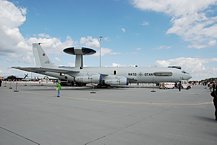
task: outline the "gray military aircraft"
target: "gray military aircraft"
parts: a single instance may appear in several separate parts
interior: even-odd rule
[[[178,82],[182,80],[187,80],[191,78],[190,74],[182,70],[181,67],[173,66],[162,68],[155,68],[133,67],[83,67],[83,55],[90,55],[95,53],[96,51],[92,49],[83,47],[81,49],[77,49],[73,47],[68,48],[64,49],[65,53],[76,55],[75,62],[75,67],[69,67],[57,66],[50,62],[49,58],[45,53],[40,44],[41,43],[33,43],[33,52],[35,57],[36,67],[11,67],[13,68],[29,72],[32,72],[53,77],[57,78],[61,80],[66,81],[71,84],[84,85],[91,83],[96,84],[100,86],[109,86],[124,85],[128,85],[128,83],[149,83],[172,82]]]

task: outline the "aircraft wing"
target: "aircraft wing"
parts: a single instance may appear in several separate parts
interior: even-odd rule
[[[68,74],[75,73],[79,73],[79,71],[75,71],[66,69],[55,68],[51,68],[37,67],[12,67],[12,68],[21,70],[31,72],[37,73],[50,72],[61,73]]]

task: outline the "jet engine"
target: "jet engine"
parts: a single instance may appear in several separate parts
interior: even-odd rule
[[[97,75],[83,76],[76,76],[75,78],[75,82],[80,83],[85,83],[83,84],[92,83],[99,84],[101,79],[100,80],[100,76],[98,73]]]
[[[76,76],[75,78],[75,82],[84,84],[91,83],[99,84],[104,85],[102,84],[107,85],[128,85],[128,80],[127,78],[123,76],[119,76],[113,75],[103,76],[99,74],[95,75],[83,76]]]
[[[122,76],[108,75],[110,76],[105,76],[104,79],[104,83],[108,85],[128,85],[128,79],[126,77]]]

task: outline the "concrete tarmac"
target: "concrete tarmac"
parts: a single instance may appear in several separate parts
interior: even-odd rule
[[[15,88],[14,84],[7,84],[4,88],[4,83],[0,89],[0,145],[93,145],[183,145],[216,145],[217,141],[217,123],[214,119],[214,109],[209,90],[204,88],[204,86],[194,86],[189,90],[183,90],[180,92],[176,89],[167,90],[153,89],[157,92],[151,92],[153,88],[127,88],[97,89],[93,90],[86,87],[63,87],[60,98],[56,97],[57,93],[54,85],[43,86],[35,85],[25,85],[18,84],[18,92],[14,92]],[[12,89],[8,88],[11,85]]]

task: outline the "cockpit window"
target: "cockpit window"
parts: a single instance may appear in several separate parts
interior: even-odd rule
[[[181,71],[181,66],[168,66],[168,68],[173,68],[180,69]]]

